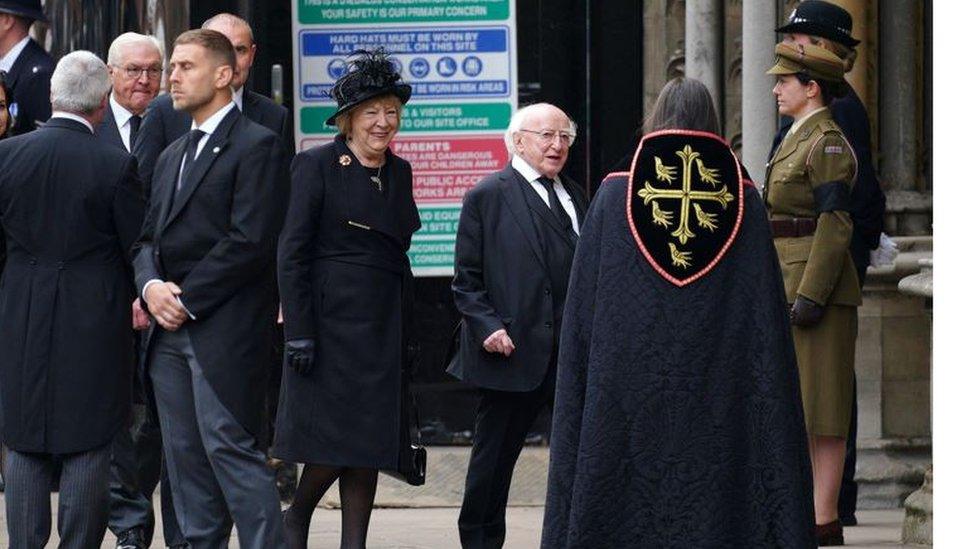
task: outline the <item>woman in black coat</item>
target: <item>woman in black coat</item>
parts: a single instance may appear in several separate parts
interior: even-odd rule
[[[328,122],[340,128],[334,142],[298,154],[292,164],[292,190],[288,217],[279,242],[279,284],[283,309],[286,352],[273,456],[305,465],[293,503],[285,515],[286,537],[289,548],[306,547],[310,515],[329,486],[338,478],[342,503],[342,548],[364,547],[379,469],[396,469],[398,454],[405,301],[410,272],[407,254],[412,235],[421,225],[412,194],[411,165],[388,150],[390,142],[398,130],[402,105],[410,98],[410,91],[383,53],[365,53],[353,63],[354,69],[338,80],[332,92],[340,108]]]

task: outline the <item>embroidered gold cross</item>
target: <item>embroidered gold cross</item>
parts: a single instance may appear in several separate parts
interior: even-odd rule
[[[706,191],[692,190],[693,165],[697,162],[698,177],[704,182],[710,184],[713,188],[720,183],[717,170],[707,168],[700,159],[700,153],[693,151],[689,144],[676,153],[683,161],[681,189],[660,189],[653,187],[649,181],[645,181],[644,188],[638,191],[638,196],[642,198],[645,206],[651,204],[653,223],[669,229],[672,223],[673,213],[665,210],[658,205],[657,200],[681,200],[680,218],[678,226],[671,234],[677,238],[681,244],[686,244],[689,239],[695,237],[689,222],[691,208],[694,206],[698,226],[713,231],[717,227],[715,215],[705,212],[697,202],[706,201],[718,202],[724,209],[734,198],[725,185],[716,191]],[[663,165],[659,158],[655,157],[657,179],[669,183],[673,178],[674,168]]]

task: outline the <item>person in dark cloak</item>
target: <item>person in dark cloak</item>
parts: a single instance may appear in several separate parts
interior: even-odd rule
[[[811,472],[797,370],[781,273],[761,198],[726,142],[719,136],[718,119],[706,87],[696,80],[677,78],[666,84],[655,106],[648,135],[640,143],[630,172],[612,173],[603,181],[582,230],[573,265],[562,328],[552,432],[548,486],[542,548],[815,547]]]

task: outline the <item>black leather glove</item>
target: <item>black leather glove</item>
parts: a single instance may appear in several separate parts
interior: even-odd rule
[[[792,324],[801,327],[812,327],[819,323],[823,317],[826,308],[801,295],[797,295],[796,300],[790,311],[790,319]]]
[[[287,341],[285,345],[285,361],[287,365],[301,375],[307,375],[311,370],[314,364],[315,343],[314,339],[298,339]]]

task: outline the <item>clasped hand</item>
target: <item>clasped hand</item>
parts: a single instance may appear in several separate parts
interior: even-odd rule
[[[145,299],[150,313],[156,320],[158,324],[168,331],[175,331],[187,320],[188,316],[187,312],[178,298],[182,291],[174,282],[158,282],[149,285],[145,291]]]
[[[796,300],[790,311],[790,319],[792,324],[801,327],[812,327],[819,323],[824,315],[825,307],[801,295],[797,295]]]
[[[505,329],[499,329],[486,338],[483,343],[483,347],[487,352],[500,353],[507,357],[515,350],[515,345]]]

